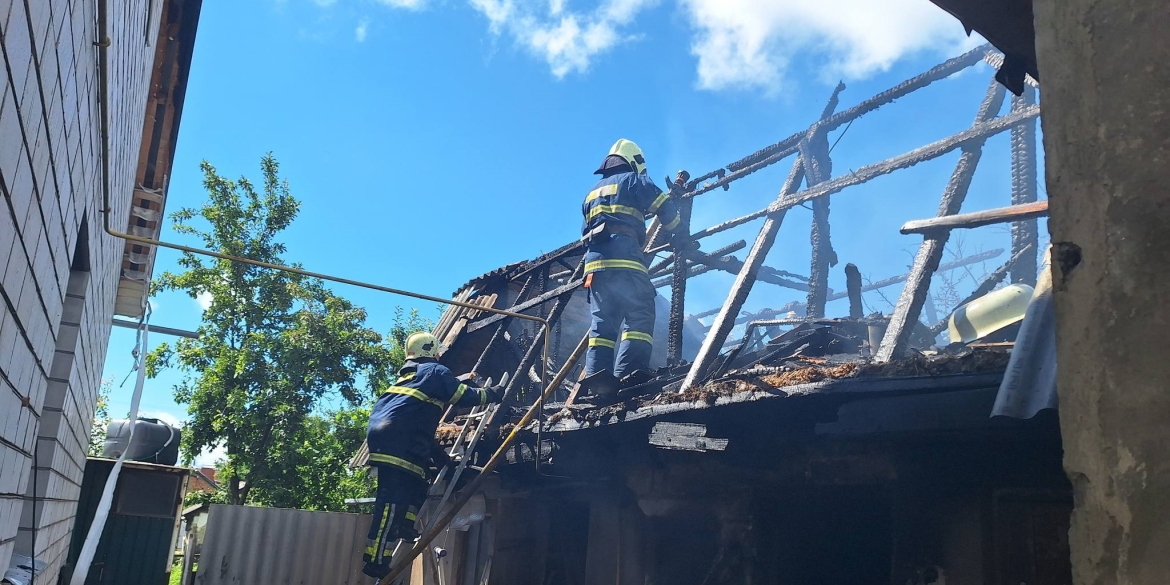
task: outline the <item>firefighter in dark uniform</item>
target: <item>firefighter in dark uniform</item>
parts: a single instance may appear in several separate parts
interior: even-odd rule
[[[447,368],[436,360],[441,344],[429,333],[419,332],[409,336],[405,344],[406,362],[399,371],[397,381],[383,393],[372,408],[367,435],[370,465],[375,469],[378,483],[371,526],[364,558],[363,573],[379,579],[387,575],[396,546],[401,538],[408,547],[419,535],[414,526],[428,490],[428,468],[441,466],[446,463],[446,455],[435,441],[435,432],[446,406],[467,407],[501,402],[503,386],[478,388],[461,381]]]
[[[584,218],[583,235],[587,242],[584,272],[591,305],[592,321],[588,342],[585,377],[581,381],[582,388],[594,395],[603,397],[614,395],[624,377],[628,383],[630,374],[648,369],[653,343],[656,292],[650,280],[643,251],[645,244],[645,223],[648,216],[657,216],[663,228],[682,241],[687,240],[687,234],[675,234],[681,220],[677,205],[647,176],[645,162],[641,149],[630,140],[620,139],[613,146],[596,174],[603,175],[586,197],[582,207]]]

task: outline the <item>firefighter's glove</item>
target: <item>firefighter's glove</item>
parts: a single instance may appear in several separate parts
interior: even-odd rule
[[[501,403],[503,401],[505,392],[509,378],[509,374],[505,373],[498,384],[492,384],[489,379],[488,384],[481,390],[487,395],[487,402],[495,404]]]
[[[437,469],[440,469],[445,466],[451,465],[452,461],[446,449],[444,448],[436,442],[432,444],[431,458],[433,467]]]

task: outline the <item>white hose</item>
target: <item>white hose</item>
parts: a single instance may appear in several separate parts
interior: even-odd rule
[[[72,574],[69,585],[84,585],[111,507],[114,493],[122,465],[133,441],[138,411],[145,378],[145,363],[149,326],[150,308],[147,302],[135,350],[136,366],[138,373],[132,398],[129,416],[130,435],[126,447],[118,457],[107,479],[92,522],[90,526]]]

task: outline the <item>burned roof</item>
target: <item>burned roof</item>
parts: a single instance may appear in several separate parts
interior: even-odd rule
[[[863,361],[832,361],[822,358],[797,358],[782,366],[756,366],[747,370],[735,372],[681,393],[676,382],[657,394],[629,399],[612,405],[566,407],[549,418],[545,430],[552,432],[577,430],[632,421],[686,411],[700,410],[741,403],[813,396],[835,396],[843,399],[864,395],[903,395],[998,387],[1009,359],[1006,351],[973,351],[958,355],[915,356],[886,363]]]
[[[506,432],[544,395],[544,423],[521,431],[595,436],[582,431],[676,415],[681,417],[732,414],[750,424],[755,406],[775,410],[821,402],[830,405],[881,397],[960,395],[971,389],[982,396],[1001,385],[1016,329],[948,346],[938,340],[957,310],[1006,282],[1035,282],[1037,259],[1036,218],[1047,213],[1027,204],[1037,201],[1035,135],[1039,112],[1033,85],[1009,104],[1003,87],[991,80],[970,127],[938,141],[833,177],[828,135],[875,110],[981,62],[1005,59],[984,46],[960,55],[854,105],[837,111],[843,86],[836,87],[820,119],[793,134],[696,179],[677,181],[670,194],[685,204],[786,159],[793,163],[777,199],[761,209],[708,227],[686,227],[696,241],[769,217],[757,235],[707,253],[666,245],[653,224],[646,232],[646,255],[660,255],[647,265],[654,287],[671,289],[664,333],[654,333],[655,348],[665,348],[652,376],[621,391],[617,402],[586,404],[576,397],[589,314],[564,308],[585,302],[579,293],[581,242],[573,242],[528,261],[509,264],[470,280],[458,294],[489,293],[498,309],[543,316],[548,327],[519,324],[500,314],[467,317],[452,308],[441,322],[449,325],[453,369],[465,365],[484,378],[509,375],[507,408],[487,411],[494,424],[477,426]],[[939,216],[914,222],[926,231],[901,231],[923,237],[907,273],[862,283],[855,265],[846,266],[846,291],[830,291],[827,277],[837,258],[828,230],[827,198],[851,187],[958,151],[962,153],[939,204]],[[997,269],[980,277],[941,308],[928,302],[931,278],[1002,256],[1004,248],[943,257],[949,231],[1012,222],[1010,259]],[[986,140],[1005,132],[1012,133],[1012,207],[958,215]],[[811,261],[807,278],[764,265],[786,211],[812,203],[814,219]],[[689,280],[711,270],[736,275],[723,305],[707,312],[687,306]],[[864,311],[862,293],[905,284],[888,314]],[[779,309],[744,306],[757,283],[764,283]],[[848,318],[826,318],[826,302],[849,298]],[[440,439],[466,435],[471,417],[440,428]],[[775,296],[777,288],[787,294],[799,291],[802,301]],[[702,342],[691,348],[685,343],[696,330]],[[742,260],[731,254],[747,248]]]

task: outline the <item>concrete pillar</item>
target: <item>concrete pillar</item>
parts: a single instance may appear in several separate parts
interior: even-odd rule
[[[1075,506],[1070,534],[1074,579],[1077,585],[1162,585],[1170,582],[1170,409],[1170,169],[1170,46],[1170,3],[1165,0],[1035,0],[1034,9],[1042,99],[1047,190],[1052,202],[1050,224],[1053,246],[1053,274],[1058,325],[1059,400],[1066,469],[1075,487]]]

